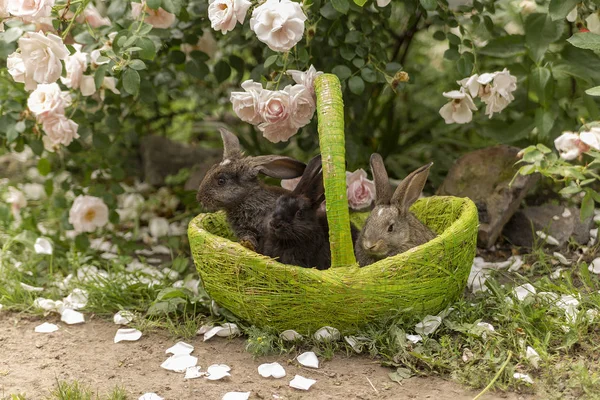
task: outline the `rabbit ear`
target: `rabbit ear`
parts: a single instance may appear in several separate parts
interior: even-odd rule
[[[396,190],[391,200],[391,203],[396,205],[399,209],[401,213],[407,213],[410,207],[419,197],[427,180],[430,167],[434,164],[432,162],[423,166],[409,174],[400,184]]]
[[[370,163],[375,185],[376,193],[376,205],[389,205],[392,197],[390,185],[387,172],[385,168],[383,160],[380,154],[376,153],[373,153],[370,159]]]
[[[307,195],[313,185],[313,181],[320,172],[322,167],[321,160],[321,155],[317,155],[311,159],[307,165],[302,177],[295,188],[292,193],[295,194],[303,194]]]
[[[283,179],[291,179],[296,178],[302,175],[306,167],[304,163],[289,157],[272,155],[266,156],[258,156],[249,158],[249,162],[256,173],[260,173],[274,178]]]
[[[224,128],[219,128],[222,137],[224,149],[223,160],[238,159],[242,157],[242,152],[239,140],[236,135]]]

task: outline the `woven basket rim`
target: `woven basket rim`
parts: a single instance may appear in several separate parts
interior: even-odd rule
[[[410,249],[405,252],[389,257],[385,258],[374,263],[360,268],[366,272],[372,269],[381,268],[386,268],[390,260],[401,262],[401,261],[415,252],[422,251],[429,247],[433,247],[447,240],[460,229],[464,229],[465,226],[470,226],[465,222],[478,212],[475,204],[468,198],[463,198],[452,196],[433,196],[418,200],[416,204],[432,201],[459,200],[461,209],[458,217],[442,232],[433,239],[428,242]],[[189,222],[188,229],[188,235],[202,234],[207,238],[218,241],[236,249],[236,251],[246,256],[258,259],[262,259],[269,264],[269,268],[275,268],[296,269],[299,271],[317,271],[324,274],[339,270],[344,270],[348,268],[358,268],[357,262],[350,267],[332,268],[320,271],[313,268],[306,268],[294,265],[284,264],[270,257],[259,254],[244,247],[239,243],[212,233],[202,227],[202,221],[206,216],[216,214],[226,215],[222,210],[215,213],[203,213],[198,215]]]

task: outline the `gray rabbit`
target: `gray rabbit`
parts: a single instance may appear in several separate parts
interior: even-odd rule
[[[432,162],[414,171],[406,177],[392,195],[387,173],[382,158],[379,154],[375,153],[371,157],[370,162],[376,189],[376,198],[375,207],[372,211],[358,237],[355,251],[359,264],[363,266],[371,264],[377,261],[403,252],[432,240],[436,235],[409,211],[410,206],[418,199],[426,182]]]
[[[257,178],[259,173],[272,177],[282,179],[291,179],[301,176],[307,165],[290,157],[272,155],[252,157],[243,155],[238,138],[232,133],[224,129],[220,129],[224,147],[223,161],[213,166],[209,169],[199,187],[197,194],[197,200],[209,211],[224,210],[229,224],[241,243],[252,250],[258,250],[264,219],[273,209],[278,196],[290,192],[280,187],[266,185]]]

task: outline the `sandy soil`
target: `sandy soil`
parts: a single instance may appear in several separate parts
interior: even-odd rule
[[[204,369],[213,363],[224,363],[232,367],[231,377],[221,381],[209,381],[202,378],[184,382],[183,375],[163,370],[159,365],[167,358],[164,351],[176,342],[163,333],[151,333],[134,342],[113,343],[113,338],[118,327],[110,322],[94,319],[78,326],[66,326],[51,316],[42,320],[4,312],[0,314],[0,398],[13,393],[25,393],[28,399],[43,399],[58,380],[78,380],[89,385],[102,395],[118,385],[123,386],[133,400],[147,392],[154,392],[168,400],[193,399],[219,400],[228,391],[252,391],[250,399],[399,399],[470,400],[477,394],[454,383],[435,378],[412,378],[400,385],[389,380],[387,375],[390,370],[379,366],[377,362],[365,357],[337,355],[333,360],[322,362],[321,369],[315,370],[301,367],[292,360],[293,355],[255,359],[244,350],[244,340],[215,338],[203,343],[201,336],[188,342],[196,347],[192,355],[198,356],[198,364]],[[262,378],[257,372],[258,364],[277,361],[286,368],[287,376],[280,380]],[[318,381],[308,392],[302,392],[287,386],[296,373]],[[34,327],[45,321],[60,325],[60,330],[50,334],[34,333]],[[482,398],[516,400],[529,398],[512,394],[490,394]]]

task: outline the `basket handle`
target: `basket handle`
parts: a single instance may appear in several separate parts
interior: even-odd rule
[[[325,190],[327,216],[329,227],[329,237],[331,253],[331,268],[350,266],[356,264],[350,228],[350,218],[348,206],[346,183],[345,148],[344,125],[344,109],[340,82],[336,75],[330,74],[322,74],[315,79],[315,88],[317,103],[319,142],[322,156],[323,175]]]

